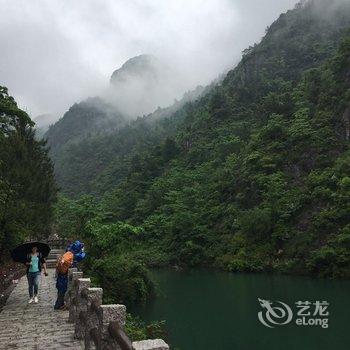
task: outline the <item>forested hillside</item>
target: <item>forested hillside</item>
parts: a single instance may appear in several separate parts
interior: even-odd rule
[[[36,141],[33,128],[34,124],[26,113],[18,108],[16,103],[5,87],[0,87],[0,152],[1,156],[0,167],[0,261],[8,257],[3,252],[26,239],[33,239],[47,236],[50,232],[52,220],[52,205],[56,198],[56,188],[53,175],[53,167],[48,155],[45,143]]]
[[[143,261],[149,264],[210,265],[233,271],[276,271],[327,276],[350,276],[350,228],[349,224],[350,158],[349,148],[350,102],[350,3],[338,0],[331,1],[319,0],[300,4],[273,23],[260,43],[246,50],[239,65],[229,73],[223,81],[197,101],[187,104],[172,115],[147,124],[147,119],[138,119],[137,128],[128,126],[102,140],[87,143],[89,148],[71,148],[70,158],[85,165],[76,168],[74,186],[63,181],[65,192],[72,195],[80,194],[83,188],[76,187],[82,179],[92,187],[83,190],[99,197],[83,197],[77,200],[62,199],[57,209],[58,224],[62,229],[70,227],[92,241],[99,251],[107,251],[94,262],[113,280],[119,265],[111,262]],[[86,181],[79,169],[88,168],[116,155],[102,173],[95,173]]]
[[[105,134],[109,133],[125,124],[125,120],[115,108],[100,98],[96,97],[94,98],[90,98],[79,103],[74,104],[64,116],[48,130],[45,136],[49,141],[51,152],[54,156],[60,152],[71,144],[77,143],[82,140],[100,133]]]
[[[55,163],[55,171],[56,179],[63,192],[75,196],[87,193],[92,193],[99,196],[119,183],[126,175],[134,154],[138,154],[152,145],[156,145],[167,137],[175,132],[176,125],[180,120],[186,109],[185,105],[211,89],[211,85],[205,88],[198,86],[197,88],[184,94],[183,98],[166,108],[159,108],[151,114],[133,121],[127,121],[120,113],[116,112],[116,108],[105,102],[100,98],[91,99],[75,105],[54,125],[49,130],[45,136],[49,142],[51,156]]]

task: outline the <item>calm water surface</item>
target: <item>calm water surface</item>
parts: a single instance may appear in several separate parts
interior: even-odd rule
[[[300,277],[270,275],[238,274],[201,270],[178,271],[161,269],[152,271],[151,276],[157,287],[157,297],[148,304],[131,311],[147,321],[158,320],[166,320],[170,335],[169,341],[173,349],[188,350],[338,350],[350,350],[350,281],[322,280]],[[296,326],[295,321],[295,315],[297,310],[295,302],[300,301],[327,301],[331,304],[328,308],[329,314],[329,328],[325,329],[318,326]],[[267,328],[260,323],[257,316],[261,308],[257,298],[282,301],[291,306],[294,315],[291,323],[273,328]]]

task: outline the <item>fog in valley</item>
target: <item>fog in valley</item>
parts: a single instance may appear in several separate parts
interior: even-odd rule
[[[34,118],[41,114],[46,124],[57,120],[73,104],[89,97],[99,95],[114,103],[121,112],[131,117],[150,112],[158,106],[165,107],[181,97],[185,91],[193,89],[198,85],[205,85],[236,64],[240,58],[242,50],[260,40],[266,28],[282,12],[294,7],[296,0],[188,0],[129,0],[85,0],[73,1],[52,0],[45,2],[38,0],[0,0],[1,11],[6,14],[0,23],[0,39],[3,50],[0,59],[1,84],[6,86],[19,103]],[[123,66],[130,58],[145,54],[150,56],[141,56],[141,69],[137,68],[140,60]],[[112,73],[119,69],[113,78],[110,83]]]

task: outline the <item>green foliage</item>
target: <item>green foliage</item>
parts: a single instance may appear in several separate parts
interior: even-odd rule
[[[263,41],[246,51],[239,65],[227,74],[226,78],[200,99],[185,106],[170,117],[158,120],[140,119],[110,136],[91,140],[71,148],[70,161],[58,163],[60,169],[70,164],[82,162],[99,170],[85,184],[83,190],[99,197],[99,213],[108,213],[108,227],[104,227],[103,218],[97,230],[103,232],[94,240],[108,250],[108,241],[123,249],[128,240],[112,232],[121,231],[121,221],[130,225],[143,227],[142,233],[130,232],[135,244],[131,254],[147,264],[202,265],[208,264],[234,271],[265,271],[275,270],[291,273],[310,273],[328,276],[348,276],[350,268],[348,248],[350,152],[348,139],[350,111],[349,71],[350,40],[347,30],[350,24],[350,5],[340,1],[330,7],[328,1],[314,1],[288,12],[271,25]],[[151,252],[157,246],[164,254],[153,259],[148,254],[142,255],[146,246]],[[73,195],[81,194],[67,185],[66,190]],[[96,153],[96,158],[83,150],[85,146]],[[74,181],[78,181],[81,173],[77,170]]]
[[[148,326],[138,317],[132,316],[131,314],[127,314],[125,330],[128,335],[133,341],[137,341],[147,339],[162,339],[167,341],[168,334],[166,330],[166,321],[157,321],[151,322]]]
[[[106,254],[106,257],[96,258],[93,255],[87,262],[88,270],[95,278],[96,283],[104,288],[105,294],[104,299],[109,303],[121,303],[129,306],[136,303],[145,302],[152,292],[152,284],[148,277],[146,267],[137,261],[133,261],[132,257],[123,256],[119,256],[115,254],[111,255]]]
[[[4,257],[3,251],[10,248],[26,239],[38,239],[46,236],[50,233],[52,214],[52,205],[56,197],[56,187],[54,181],[52,164],[48,157],[45,142],[36,140],[33,128],[34,124],[26,113],[18,108],[16,103],[5,87],[0,87],[0,215],[0,248],[1,256]]]
[[[253,236],[253,237],[261,239],[265,237],[269,237],[273,229],[273,222],[272,214],[270,209],[266,207],[262,209],[256,207],[242,214],[239,219],[240,223],[241,231],[248,236]]]
[[[133,226],[122,222],[111,222],[107,213],[102,211],[91,196],[84,196],[74,201],[61,195],[55,209],[56,226],[61,235],[73,240],[78,239],[84,241],[88,255],[84,263],[84,268],[92,277],[96,284],[103,287],[105,292],[104,297],[106,301],[113,303],[122,303],[128,305],[143,302],[150,296],[154,288],[148,277],[146,268],[142,261],[137,255],[136,247],[142,245],[142,228]]]
[[[144,302],[152,296],[154,292],[153,284],[149,278],[144,261],[150,264],[147,258],[147,254],[153,255],[149,248],[144,252],[143,239],[143,229],[120,221],[111,222],[109,213],[102,210],[100,205],[90,196],[83,196],[76,200],[68,199],[61,194],[55,208],[55,224],[60,235],[72,240],[79,239],[84,241],[87,254],[83,269],[91,276],[93,284],[104,288],[104,303],[122,303],[129,307]],[[126,332],[133,341],[160,337],[165,338],[166,334],[164,322],[155,322],[147,325],[137,317],[127,314]]]
[[[58,197],[57,203],[54,208],[55,212],[55,217],[56,227],[59,232],[61,237],[64,237],[71,240],[84,234],[87,225],[89,221],[94,218],[98,213],[98,207],[94,198],[88,195],[82,196],[76,201],[70,199],[60,194]]]
[[[266,92],[265,96],[255,98],[255,106],[251,106],[248,114],[251,121],[250,132],[242,134],[241,120],[233,117],[227,120],[222,111],[217,112],[219,97],[209,100],[210,109],[216,110],[208,115],[195,112],[184,119],[178,138],[180,145],[191,139],[189,149],[177,155],[164,169],[161,175],[145,183],[142,176],[142,189],[134,198],[136,184],[141,184],[135,177],[135,170],[130,169],[130,174],[123,184],[117,187],[118,198],[106,197],[104,204],[120,219],[143,223],[150,237],[156,237],[163,242],[171,263],[191,265],[204,264],[214,264],[235,271],[257,271],[275,269],[285,272],[312,273],[330,275],[346,275],[350,264],[340,247],[328,248],[324,245],[330,234],[337,235],[349,218],[346,199],[348,188],[348,169],[342,170],[348,147],[342,118],[346,104],[347,90],[343,88],[345,75],[338,75],[340,55],[349,55],[344,49],[345,41],[338,54],[331,60],[318,68],[307,71],[289,92],[283,86],[291,88],[293,84],[271,83],[272,87],[277,86],[279,90]],[[125,208],[132,197],[135,209],[121,216],[112,208],[117,201],[120,208]],[[239,234],[246,237],[240,245],[233,239],[221,242],[224,237],[234,237]],[[230,106],[231,114],[235,115],[237,107],[225,101]],[[250,117],[254,115],[259,116],[259,110],[267,116],[262,119]],[[143,173],[144,166],[140,157],[138,172]],[[207,125],[201,124],[204,117]],[[249,107],[243,100],[242,106]],[[144,161],[151,156],[146,154]],[[338,182],[333,179],[339,176]]]

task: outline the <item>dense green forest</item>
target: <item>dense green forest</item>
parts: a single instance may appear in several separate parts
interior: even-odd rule
[[[212,266],[231,271],[271,271],[333,277],[350,277],[350,219],[349,215],[350,167],[349,139],[350,131],[350,3],[336,1],[309,1],[284,14],[268,28],[265,36],[260,43],[246,50],[239,65],[227,74],[226,78],[195,101],[186,104],[170,115],[154,120],[141,118],[114,133],[87,138],[71,147],[69,153],[61,154],[57,170],[61,175],[63,167],[70,167],[70,175],[60,182],[63,192],[56,208],[57,228],[68,236],[79,236],[85,239],[94,255],[87,263],[99,283],[105,286],[119,284],[126,293],[120,296],[113,288],[107,288],[110,297],[128,303],[144,299],[152,292],[145,266]],[[67,179],[73,176],[74,182],[67,184]]]
[[[0,87],[0,198],[0,259],[5,259],[9,248],[27,239],[33,239],[47,236],[50,232],[53,212],[52,206],[56,198],[56,187],[53,174],[53,166],[48,156],[48,151],[44,142],[35,140],[34,124],[26,113],[18,108],[16,102],[8,93],[6,87]]]
[[[62,192],[75,196],[87,193],[92,193],[100,195],[119,183],[126,175],[133,155],[142,152],[145,147],[158,144],[170,132],[174,132],[176,123],[183,111],[183,106],[211,89],[211,85],[205,88],[198,86],[197,88],[184,94],[183,98],[167,108],[159,108],[151,114],[133,121],[129,122],[117,111],[115,107],[99,98],[91,98],[73,106],[57,123],[50,127],[45,136],[50,147],[50,155],[55,163],[55,173],[57,181],[61,188]]]

